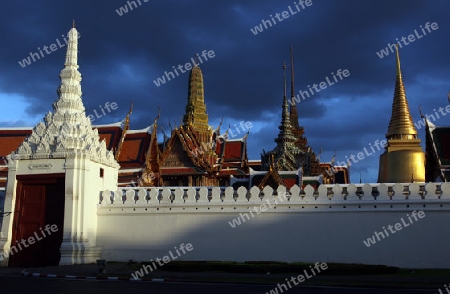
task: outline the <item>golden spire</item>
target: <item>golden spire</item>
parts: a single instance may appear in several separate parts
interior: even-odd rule
[[[192,124],[197,131],[202,131],[206,132],[209,128],[208,121],[208,116],[206,112],[206,105],[204,99],[204,85],[202,72],[199,66],[197,65],[191,69],[189,77],[188,92],[188,103],[186,107],[186,111],[183,120],[184,125]]]
[[[209,143],[212,135],[212,130],[208,123],[208,116],[204,99],[204,85],[202,72],[199,66],[195,65],[190,71],[188,87],[188,101],[182,123],[183,124],[179,127],[190,128],[195,135],[199,143]]]
[[[123,145],[127,131],[129,130],[130,116],[132,114],[133,108],[133,102],[131,101],[130,105],[130,109],[126,116],[124,124],[124,129],[123,129],[121,137],[118,148],[117,149],[115,157],[116,161],[119,161],[119,159],[123,146]]]
[[[401,71],[400,60],[398,48],[399,47],[397,43],[396,45],[396,75],[401,77]]]
[[[393,101],[392,108],[392,113],[391,118],[386,136],[387,139],[413,139],[417,138],[417,131],[413,123],[410,113],[401,72],[400,61],[398,49],[398,44],[396,47],[396,82]]]
[[[153,186],[160,185],[160,177],[155,175],[155,171],[159,176],[159,153],[157,138],[157,123],[160,117],[160,108],[158,105],[158,113],[154,120],[150,142],[148,149],[145,156],[145,166],[142,173],[141,180],[138,186]]]
[[[269,169],[270,171],[274,170],[275,166],[274,154],[272,152],[271,156],[271,160]]]
[[[157,124],[158,121],[160,117],[160,108],[158,105],[158,113],[154,120],[152,131],[152,134],[151,141],[156,140]],[[155,150],[152,150],[152,142],[151,142],[147,151],[146,156],[146,160],[145,164],[147,169],[150,169],[151,165],[150,161],[151,159],[151,153],[152,151],[155,152]]]
[[[403,83],[398,49],[398,45],[396,48],[396,82],[392,107],[392,114],[386,137],[389,140],[384,153],[380,155],[380,161],[378,179],[378,183],[396,183],[421,182],[425,182],[425,155],[420,144],[421,140],[417,136],[417,131],[414,125],[411,117]]]

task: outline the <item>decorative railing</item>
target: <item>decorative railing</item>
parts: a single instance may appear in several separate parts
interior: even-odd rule
[[[128,207],[132,206],[153,207],[166,207],[207,206],[239,206],[260,205],[266,203],[271,203],[277,206],[316,208],[331,207],[338,205],[342,208],[350,207],[357,208],[368,205],[387,204],[392,208],[394,204],[406,205],[408,209],[410,204],[420,204],[425,207],[427,202],[436,203],[450,203],[450,183],[428,183],[424,184],[410,183],[384,184],[386,183],[376,184],[322,185],[316,190],[308,185],[302,190],[296,185],[287,190],[283,185],[274,190],[268,185],[261,190],[255,186],[248,190],[243,186],[236,190],[231,187],[157,187],[148,188],[140,187],[120,188],[116,191],[104,191],[100,192],[99,207]]]

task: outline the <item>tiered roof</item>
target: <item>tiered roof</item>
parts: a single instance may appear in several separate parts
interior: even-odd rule
[[[426,151],[427,155],[426,164],[426,182],[446,182],[450,181],[450,126],[437,126],[432,123],[426,118],[424,118],[426,122]]]

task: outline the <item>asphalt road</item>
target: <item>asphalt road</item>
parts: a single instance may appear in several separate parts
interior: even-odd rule
[[[274,286],[266,285],[241,285],[219,284],[185,283],[155,282],[102,281],[96,280],[72,280],[8,276],[0,276],[0,288],[2,293],[31,293],[35,292],[42,293],[86,294],[93,293],[154,293],[161,294],[172,293],[219,294],[264,294],[274,289]],[[399,294],[436,293],[438,290],[409,290],[381,289],[343,288],[317,288],[295,287],[291,289],[283,291],[283,293],[293,293],[312,294],[327,293],[358,294],[362,293],[367,294],[381,293],[386,294]]]

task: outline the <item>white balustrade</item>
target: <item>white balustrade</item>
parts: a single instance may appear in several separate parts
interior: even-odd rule
[[[371,184],[321,185],[316,191],[310,184],[302,189],[296,185],[288,189],[282,186],[275,190],[268,185],[261,190],[254,186],[249,190],[244,187],[240,187],[236,190],[231,187],[136,187],[119,188],[115,191],[100,191],[99,202],[99,208],[133,207],[137,208],[160,207],[177,207],[185,209],[185,207],[196,207],[195,211],[204,206],[211,211],[229,211],[237,208],[241,211],[245,208],[272,203],[275,206],[286,206],[290,209],[298,209],[311,208],[320,210],[329,209],[333,207],[337,209],[381,209],[396,208],[421,207],[429,203],[450,203],[450,183],[429,183],[425,184],[411,183],[391,183]]]

